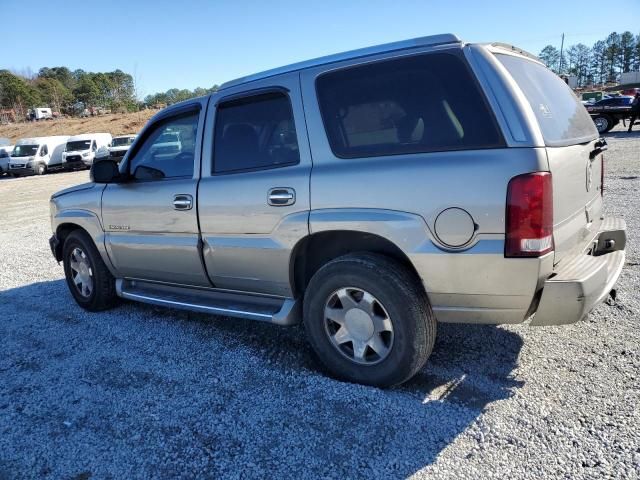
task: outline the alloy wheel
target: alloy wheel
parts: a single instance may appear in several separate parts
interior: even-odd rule
[[[72,280],[77,290],[84,298],[89,298],[93,290],[94,279],[93,278],[93,271],[88,257],[84,251],[80,248],[76,247],[71,252],[69,261],[69,265],[71,270]]]
[[[388,356],[392,349],[394,337],[393,324],[386,310],[380,301],[370,293],[362,289],[353,287],[339,289],[330,295],[325,305],[324,314],[324,321],[325,331],[331,343],[344,357],[358,364],[372,365],[381,362]]]

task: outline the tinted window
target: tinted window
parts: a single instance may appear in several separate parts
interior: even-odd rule
[[[195,151],[197,138],[199,112],[193,112],[161,121],[153,127],[150,133],[134,154],[130,162],[129,172],[133,172],[135,178],[141,180],[154,180],[166,178],[187,177],[193,176]]]
[[[214,143],[214,173],[223,173],[247,170],[277,167],[299,163],[299,153],[295,125],[290,102],[286,94],[274,93],[253,96],[220,104],[217,108]]]
[[[321,110],[329,141],[334,154],[340,157],[362,157],[436,151],[495,147],[503,144],[495,122],[475,81],[463,60],[453,54],[439,53],[414,56],[345,69],[325,74],[318,78],[316,86]]]
[[[591,118],[584,107],[572,91],[562,79],[541,64],[523,58],[510,55],[499,54],[495,56],[504,65],[523,92],[534,112],[540,126],[545,143],[550,146],[560,146],[581,143],[598,137],[598,133]]]
[[[4,158],[9,157],[9,152],[5,150],[0,150],[0,158]]]

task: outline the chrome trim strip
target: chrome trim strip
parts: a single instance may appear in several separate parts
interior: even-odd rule
[[[153,297],[121,291],[120,296],[127,299],[138,300],[142,302],[165,306],[171,306],[190,310],[201,311],[219,314],[225,314],[245,318],[267,321],[271,321],[272,315],[217,307],[212,307],[204,305],[168,300],[157,297]]]

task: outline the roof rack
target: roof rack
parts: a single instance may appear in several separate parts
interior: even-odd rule
[[[340,61],[358,58],[405,49],[439,45],[461,43],[461,41],[455,34],[439,34],[400,41],[343,52],[296,63],[284,66],[228,81],[221,85],[220,90],[246,83],[270,77],[281,74],[323,65]]]

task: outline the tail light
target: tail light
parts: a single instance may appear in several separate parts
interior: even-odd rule
[[[552,175],[548,172],[535,172],[514,177],[509,181],[507,195],[505,257],[539,257],[553,250],[553,206]]]
[[[601,196],[603,196],[604,192],[604,172],[605,168],[604,159],[604,155],[601,155],[601,183],[600,188]]]

